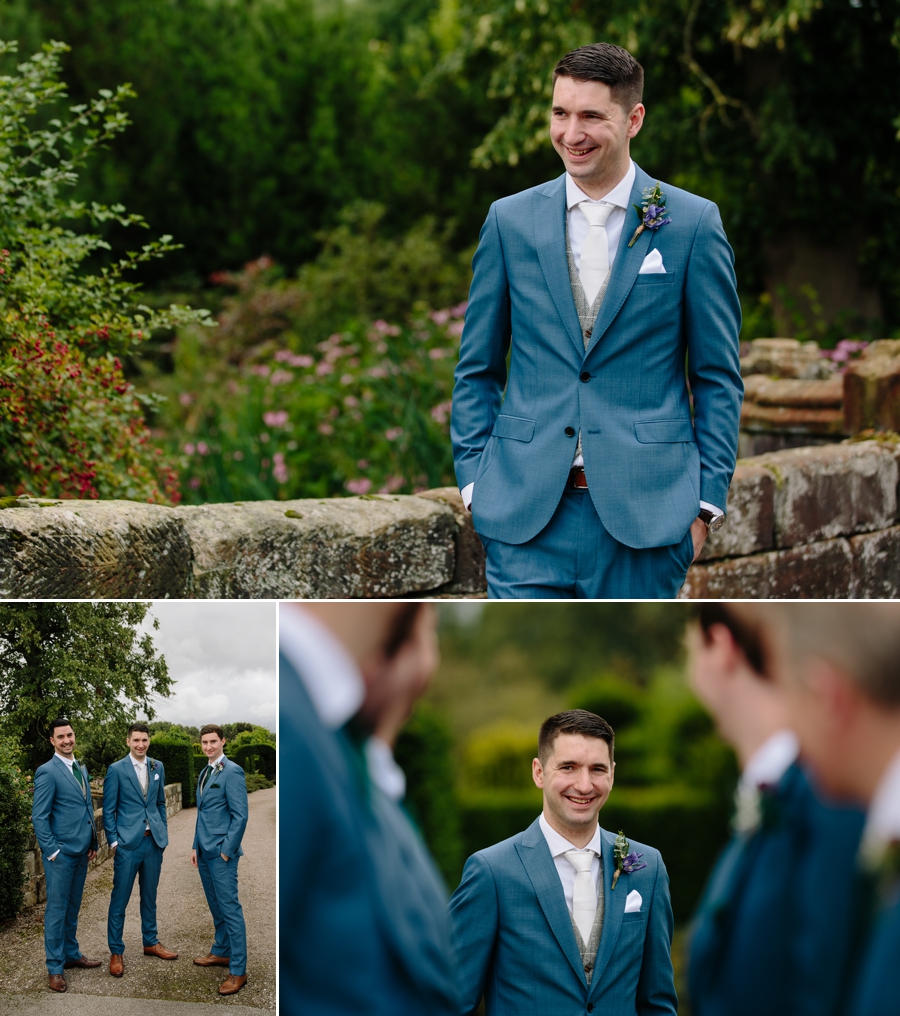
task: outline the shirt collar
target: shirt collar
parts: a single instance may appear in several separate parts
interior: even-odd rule
[[[799,755],[799,743],[795,733],[788,729],[782,729],[769,737],[752,755],[744,768],[741,778],[742,784],[757,787],[777,784],[791,765],[796,761]]]
[[[552,857],[555,858],[571,850],[593,850],[598,856],[602,856],[602,840],[598,823],[591,841],[587,846],[582,848],[577,847],[551,827],[542,813],[539,819],[540,827],[549,847]]]
[[[280,649],[296,670],[311,699],[317,714],[324,725],[333,730],[339,728],[358,712],[365,698],[365,687],[356,662],[345,648],[328,629],[298,604],[281,604],[279,610],[279,637]]]
[[[142,766],[147,764],[147,756],[142,760],[137,759],[129,752],[128,757],[135,768],[138,768]]]
[[[636,175],[636,166],[630,159],[628,170],[620,182],[605,195],[599,199],[592,199],[581,190],[573,178],[566,171],[566,197],[567,209],[570,210],[582,202],[607,203],[627,210]]]
[[[61,755],[57,752],[54,752],[55,756],[72,769],[73,764],[75,760],[74,758],[67,758]]]
[[[218,764],[225,759],[225,755],[223,752],[219,757],[212,761],[208,760],[207,766],[214,767]]]
[[[900,751],[891,761],[879,782],[869,808],[863,838],[864,847],[882,846],[894,840],[900,839]]]

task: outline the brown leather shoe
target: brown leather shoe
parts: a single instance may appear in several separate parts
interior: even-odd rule
[[[232,995],[237,993],[247,982],[247,975],[238,975],[230,974],[220,986],[219,991],[219,995]]]
[[[145,946],[143,950],[145,955],[153,955],[165,960],[174,960],[178,958],[178,953],[168,950],[158,942],[151,946]]]
[[[123,976],[124,970],[123,954],[112,954],[109,963],[109,972],[112,976],[117,977]]]
[[[103,966],[102,961],[98,960],[91,960],[82,955],[79,959],[72,961],[64,962],[64,968],[85,968],[83,969],[97,968]]]
[[[50,974],[48,981],[50,990],[57,992],[63,993],[67,991],[67,983],[64,976],[61,974]]]
[[[202,967],[217,966],[229,966],[230,962],[229,958],[218,956],[210,953],[205,956],[193,958],[193,963]]]

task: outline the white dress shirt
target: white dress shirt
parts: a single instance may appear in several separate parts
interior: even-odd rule
[[[777,784],[788,769],[799,757],[799,743],[796,735],[792,730],[783,729],[770,736],[752,755],[745,766],[740,779],[742,785],[753,789]]]
[[[149,771],[146,759],[142,760],[136,759],[130,752],[129,757],[135,770],[135,774],[138,780],[139,785],[141,785],[141,774],[142,770],[146,775],[147,781],[147,793],[149,798]],[[111,850],[117,847],[118,841],[116,840],[108,845]],[[149,823],[146,823],[144,828],[149,829]]]
[[[900,751],[893,758],[879,781],[869,807],[862,839],[861,853],[863,857],[877,859],[885,847],[893,841],[900,840]]]
[[[359,711],[365,698],[365,686],[355,660],[331,631],[300,605],[281,603],[279,607],[279,648],[291,663],[299,676],[323,725],[332,730],[338,730]],[[405,775],[395,761],[389,745],[379,738],[371,737],[364,747],[367,767],[372,782],[391,799],[400,800],[405,794]]]
[[[580,269],[581,252],[590,227],[586,218],[578,206],[583,203],[610,204],[614,206],[607,219],[605,227],[609,246],[609,266],[612,270],[630,204],[636,173],[635,164],[629,159],[629,167],[625,175],[607,194],[597,199],[591,198],[582,191],[575,180],[566,172],[565,177],[568,237],[576,269]],[[465,508],[469,509],[473,500],[474,481],[460,490]],[[716,514],[722,514],[721,509],[707,502],[700,500],[700,507]],[[572,463],[572,467],[581,467],[584,463],[583,456],[579,451]],[[634,229],[638,224],[638,218],[634,216]]]
[[[573,909],[573,897],[576,872],[570,861],[564,856],[567,851],[576,850],[592,850],[595,855],[592,861],[590,872],[595,893],[599,894],[600,860],[602,853],[602,841],[598,824],[590,843],[584,848],[577,847],[552,828],[541,813],[539,824],[548,846],[561,882],[568,910],[571,916]]]

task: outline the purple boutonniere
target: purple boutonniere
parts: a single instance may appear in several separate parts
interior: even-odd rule
[[[667,210],[665,206],[665,195],[661,192],[659,180],[653,187],[644,189],[642,193],[642,202],[640,206],[633,205],[641,221],[628,244],[629,249],[645,229],[655,230],[673,221],[667,215]]]
[[[156,760],[150,760],[149,769],[151,773],[158,768],[159,764]]]
[[[615,868],[612,879],[611,890],[615,889],[620,874],[629,874],[647,867],[647,863],[639,861],[643,853],[630,852],[630,842],[625,838],[624,833],[620,830],[614,842],[614,856]]]
[[[224,769],[224,762],[220,761],[214,768],[214,775],[221,773]]]

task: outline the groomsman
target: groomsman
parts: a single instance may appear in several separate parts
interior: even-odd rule
[[[127,742],[129,755],[109,767],[104,782],[103,822],[108,844],[114,856],[113,886],[108,915],[109,973],[120,978],[124,972],[124,948],[123,935],[125,912],[137,875],[139,879],[143,953],[167,960],[177,960],[178,954],[167,949],[158,942],[156,899],[164,851],[168,842],[164,768],[161,762],[147,757],[150,741],[149,727],[137,722],[128,728]]]
[[[47,901],[44,918],[44,943],[50,990],[64,993],[68,986],[62,971],[66,968],[93,968],[102,966],[101,961],[88,959],[82,955],[76,936],[78,916],[89,862],[96,854],[98,844],[94,819],[88,772],[74,757],[75,735],[69,719],[59,718],[50,723],[49,740],[54,749],[54,756],[35,772],[32,823],[41,852],[46,881]]]
[[[486,1016],[513,1014],[627,1014],[631,1016],[674,1016],[678,1008],[670,953],[673,925],[667,872],[658,850],[601,829],[597,818],[613,787],[615,733],[603,718],[584,710],[571,710],[549,717],[540,728],[537,758],[533,760],[533,781],[543,792],[543,813],[523,832],[472,855],[466,863],[461,882],[451,898],[450,912],[464,1016],[475,1016],[483,996]]]
[[[741,769],[733,836],[712,872],[692,928],[688,982],[692,1014],[704,1016],[839,1016],[839,995],[853,935],[854,886],[850,879],[864,819],[860,810],[828,807],[819,800],[798,761],[799,745],[791,724],[783,690],[771,680],[757,617],[746,607],[707,603],[701,607],[698,626],[689,635],[693,689],[712,714],[723,738],[735,749]]]
[[[867,809],[861,848],[859,886],[862,914],[856,934],[852,977],[842,1012],[850,1016],[897,1013],[900,996],[900,739],[900,603],[795,604],[763,607],[783,651],[780,674],[788,693],[793,721],[804,754],[821,786],[835,798],[857,802]],[[850,879],[838,860],[830,879]],[[799,857],[794,867],[802,870],[807,859]]]
[[[238,896],[238,860],[243,853],[241,842],[248,820],[248,803],[244,769],[224,756],[224,731],[219,725],[209,724],[200,728],[201,748],[208,761],[198,780],[196,829],[191,856],[191,863],[198,868],[215,927],[215,939],[208,954],[194,959],[196,966],[228,966],[229,974],[219,987],[219,995],[234,995],[246,984],[247,944],[243,912]]]

